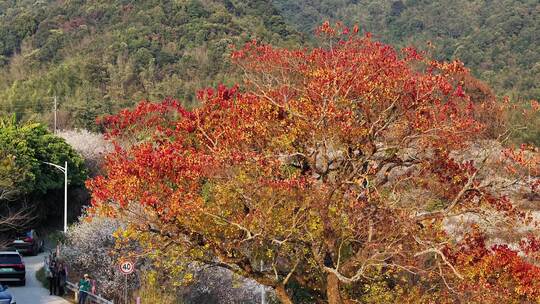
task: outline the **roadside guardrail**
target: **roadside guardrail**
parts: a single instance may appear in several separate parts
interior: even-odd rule
[[[87,299],[87,302],[90,301],[89,303],[104,304],[114,304],[114,301],[110,301],[104,298],[99,295],[96,295],[90,292],[89,291]],[[78,293],[78,285],[68,281],[67,283],[66,281],[66,288],[73,292],[74,294]]]

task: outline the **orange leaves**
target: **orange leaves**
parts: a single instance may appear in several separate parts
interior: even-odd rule
[[[476,89],[475,95],[488,98],[489,92],[470,81],[468,73],[461,63],[430,61],[410,47],[399,53],[389,46],[358,35],[358,30],[325,23],[317,31],[331,41],[328,47],[294,50],[277,48],[253,41],[232,53],[233,60],[246,72],[243,88],[220,86],[198,92],[201,106],[189,112],[171,99],[154,105],[144,102],[134,109],[104,119],[109,136],[117,142],[116,150],[106,161],[107,177],[99,177],[89,182],[95,207],[118,204],[121,211],[137,205],[143,209],[151,225],[170,231],[175,240],[186,240],[184,246],[213,255],[210,260],[222,259],[242,270],[242,274],[261,279],[260,273],[249,273],[254,257],[275,264],[268,276],[272,285],[295,268],[289,277],[308,290],[323,290],[330,267],[341,275],[341,281],[348,284],[370,276],[364,270],[387,268],[398,274],[412,265],[416,275],[438,276],[448,263],[434,264],[423,259],[436,253],[440,244],[452,244],[455,240],[444,231],[444,219],[459,214],[489,214],[497,212],[511,221],[514,210],[510,199],[483,190],[478,167],[471,161],[457,161],[449,156],[484,134],[485,126],[468,91]],[[453,260],[477,278],[471,265],[495,265],[483,243],[476,243],[466,256],[456,255]],[[537,274],[503,248],[495,248],[495,253],[506,259],[516,273],[532,276]],[[510,154],[516,161],[524,158],[517,154]],[[314,293],[322,302],[327,297]],[[529,288],[525,280],[520,285]],[[437,261],[445,261],[436,254]],[[440,289],[439,285],[428,290]]]
[[[316,29],[316,33],[320,35],[321,34],[326,34],[330,36],[334,36],[335,35],[337,31],[336,30],[333,26],[331,26],[329,21],[325,21],[321,26]],[[339,25],[338,26],[339,28]]]
[[[465,276],[465,281],[458,282],[461,290],[466,291],[476,289],[477,293],[469,293],[472,301],[480,301],[484,303],[494,303],[501,300],[508,302],[516,301],[535,302],[540,300],[540,268],[530,261],[523,259],[520,252],[505,245],[495,245],[487,249],[482,237],[478,235],[473,235],[465,241],[452,257],[459,269]],[[532,250],[538,252],[538,247],[530,242],[522,242],[520,250],[524,250],[530,254]]]
[[[447,75],[466,74],[468,73],[468,69],[464,67],[463,63],[457,60],[455,60],[450,62],[430,61],[429,64],[432,69],[440,71],[443,75]]]
[[[172,128],[176,122],[176,116],[183,117],[184,129],[189,130],[187,122],[194,119],[193,114],[182,107],[178,101],[173,99],[167,99],[159,103],[151,103],[146,101],[142,101],[132,110],[124,109],[119,114],[107,116],[98,119],[98,123],[105,127],[107,131],[104,136],[109,139],[120,140],[137,138],[137,140],[157,140],[164,137],[167,138],[174,134],[166,129]],[[156,129],[159,132],[155,133]]]
[[[458,86],[454,92],[453,95],[457,97],[464,97],[466,96],[461,85],[458,85]]]
[[[341,24],[333,26],[326,22],[318,29],[318,33],[339,40],[328,48],[317,48],[310,50],[292,50],[275,48],[252,41],[233,54],[233,59],[246,70],[248,88],[265,103],[289,113],[297,122],[293,123],[308,135],[314,131],[313,127],[321,127],[317,131],[342,134],[341,139],[348,142],[364,140],[368,136],[379,135],[382,141],[385,134],[400,137],[407,135],[402,133],[406,126],[418,132],[439,131],[429,136],[423,136],[424,140],[431,138],[427,146],[442,144],[453,145],[480,135],[483,130],[482,124],[473,117],[475,109],[461,85],[456,85],[455,76],[468,74],[460,61],[448,62],[429,61],[426,71],[419,72],[414,69],[424,64],[423,55],[411,48],[404,49],[403,58],[391,47],[364,37],[359,37],[355,31],[351,32]],[[306,124],[298,124],[303,119]]]
[[[511,161],[506,166],[508,170],[514,174],[518,174],[518,170],[525,171],[529,178],[534,177],[540,177],[540,153],[537,148],[531,145],[523,144],[517,149],[508,148],[504,150],[503,155]]]

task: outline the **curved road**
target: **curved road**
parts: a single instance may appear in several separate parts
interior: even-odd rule
[[[26,286],[10,286],[9,289],[15,296],[17,300],[17,304],[68,304],[71,303],[58,296],[49,296],[49,291],[42,287],[41,283],[36,278],[36,273],[44,264],[44,260],[45,254],[43,253],[37,256],[24,256],[23,259],[26,266]]]

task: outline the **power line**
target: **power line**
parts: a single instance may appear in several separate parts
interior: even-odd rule
[[[55,104],[57,108],[62,108],[64,107],[60,104],[56,103],[54,101],[50,103],[38,103],[38,104],[31,102],[20,104],[6,105],[8,104],[0,104],[0,110],[4,109],[5,110],[44,110],[50,107],[48,105],[52,105],[54,110]]]

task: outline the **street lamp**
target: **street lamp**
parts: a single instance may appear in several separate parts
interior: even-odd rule
[[[62,172],[64,173],[65,182],[64,187],[64,233],[68,232],[67,231],[67,191],[68,179],[67,175],[68,171],[67,161],[65,161],[65,167],[52,163],[48,162],[42,162],[44,163],[52,166],[58,169]]]

